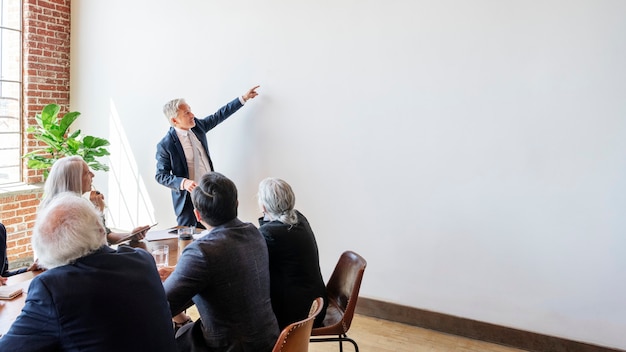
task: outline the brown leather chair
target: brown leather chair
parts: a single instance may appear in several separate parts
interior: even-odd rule
[[[315,318],[319,314],[323,307],[323,297],[319,297],[313,301],[309,314],[307,318],[298,322],[293,323],[285,327],[278,338],[272,352],[307,352],[309,348],[309,339],[311,335],[311,331]]]
[[[355,310],[364,271],[367,264],[366,260],[356,253],[352,251],[346,251],[341,255],[337,264],[326,286],[327,294],[329,302],[325,317],[323,322],[323,326],[312,329],[310,342],[339,342],[340,351],[343,351],[343,341],[347,341],[353,344],[356,352],[359,352],[357,343],[346,335],[350,327]],[[338,337],[313,337],[316,336],[330,336],[335,335]]]

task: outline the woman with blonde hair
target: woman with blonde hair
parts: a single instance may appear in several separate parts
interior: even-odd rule
[[[40,205],[40,209],[45,208],[48,203],[57,195],[64,192],[72,192],[81,195],[89,192],[89,199],[102,214],[105,207],[104,196],[98,191],[92,189],[92,180],[94,175],[89,168],[88,164],[79,156],[69,156],[57,160],[53,165],[44,186],[44,197]],[[113,232],[105,225],[107,236],[107,243],[114,244],[123,239],[128,237],[129,233],[123,233]],[[149,227],[148,225],[135,228],[131,233],[137,233],[133,238],[137,240],[143,239]]]

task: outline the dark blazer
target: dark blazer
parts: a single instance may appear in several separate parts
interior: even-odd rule
[[[14,271],[8,271],[9,265],[7,255],[7,235],[5,226],[1,222],[0,224],[0,276],[7,277],[21,273],[26,271],[26,268],[19,269]]]
[[[315,320],[315,326],[321,326],[328,306],[325,284],[320,270],[318,249],[314,234],[306,218],[301,213],[297,211],[298,223],[294,225],[285,224],[279,221],[266,221],[261,218],[259,219],[260,231],[265,238],[269,255],[270,287],[272,306],[281,330],[289,324],[307,318],[313,300],[318,297],[323,297],[324,301],[323,309]]]
[[[215,227],[206,235],[194,241],[185,248],[173,272],[164,283],[165,289],[172,315],[176,315],[188,307],[193,299],[200,317],[189,330],[180,330],[176,338],[179,350],[227,351],[232,352],[252,351],[259,352],[271,351],[280,332],[271,306],[268,255],[265,242],[255,225],[235,219]]]
[[[80,258],[73,263],[48,270],[33,278],[29,287],[24,308],[7,333],[0,338],[0,351],[129,351],[176,351],[175,342],[170,312],[163,287],[152,256],[144,250],[121,246],[116,250],[104,245],[97,251]]]
[[[189,192],[179,189],[184,178],[189,178],[189,172],[183,148],[174,128],[170,127],[169,131],[157,145],[157,150],[156,154],[157,166],[155,179],[158,183],[171,189],[172,198],[174,209],[178,219],[178,225],[195,225],[196,221],[193,212],[193,208],[188,207],[191,203]],[[208,157],[211,170],[213,170],[213,166],[208,147],[206,133],[225,120],[243,106],[239,99],[240,98],[236,98],[215,113],[202,119],[195,119],[196,125],[191,130],[196,136],[201,143]]]

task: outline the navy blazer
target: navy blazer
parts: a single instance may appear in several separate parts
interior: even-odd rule
[[[5,335],[0,338],[0,351],[146,351],[176,351],[170,311],[162,284],[153,257],[145,250],[121,246],[116,250],[104,245],[97,251],[78,259],[73,263],[48,270],[33,278],[28,289],[25,305],[21,313]]]
[[[157,150],[156,154],[157,166],[155,179],[158,183],[171,189],[172,199],[175,213],[178,217],[183,211],[186,199],[190,196],[188,192],[180,189],[183,178],[189,178],[189,172],[183,148],[174,128],[170,127],[169,131],[165,136],[157,145]],[[191,130],[196,136],[201,143],[208,157],[210,168],[214,170],[207,143],[206,133],[225,120],[243,106],[238,97],[221,108],[217,112],[202,119],[195,118],[196,125]]]

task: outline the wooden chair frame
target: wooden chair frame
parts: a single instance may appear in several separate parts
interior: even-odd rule
[[[317,316],[323,308],[323,297],[319,297],[313,301],[308,317],[306,319],[290,324],[283,329],[277,340],[272,352],[308,352],[309,340],[314,321]]]

